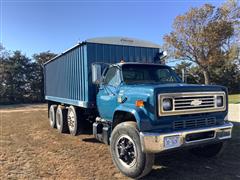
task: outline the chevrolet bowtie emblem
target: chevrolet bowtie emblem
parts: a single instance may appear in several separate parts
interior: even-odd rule
[[[202,104],[202,101],[198,99],[194,99],[191,103],[192,106],[198,106]]]

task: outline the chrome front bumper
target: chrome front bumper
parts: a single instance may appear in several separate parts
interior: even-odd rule
[[[180,148],[182,147],[191,146],[199,144],[215,142],[215,141],[219,141],[232,138],[231,137],[232,132],[233,124],[229,122],[223,125],[204,128],[201,128],[192,130],[188,130],[180,131],[169,133],[158,133],[140,132],[140,137],[142,149],[143,152],[154,153],[156,153],[164,151],[170,149]],[[169,138],[170,137],[178,137],[179,141],[179,142],[178,146],[172,147],[165,147],[165,138]],[[201,138],[196,140],[190,140],[186,137],[188,137],[196,135],[203,133],[208,133],[212,132],[212,137]]]

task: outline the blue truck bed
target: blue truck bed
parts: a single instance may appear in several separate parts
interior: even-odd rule
[[[112,63],[116,63],[122,60],[126,62],[146,62],[150,63],[158,60],[157,58],[160,48],[158,45],[147,41],[118,37],[111,37],[107,38],[99,38],[89,39],[77,45],[54,58],[44,64],[44,75],[45,97],[46,100],[88,108],[95,107],[96,95],[97,90],[95,85],[91,81],[91,64],[97,62]]]

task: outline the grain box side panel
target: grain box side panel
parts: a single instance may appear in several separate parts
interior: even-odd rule
[[[88,79],[87,54],[87,49],[86,45],[80,45],[76,47],[61,55],[49,63],[45,64],[45,99],[62,103],[84,107],[88,107],[89,96],[88,89]]]

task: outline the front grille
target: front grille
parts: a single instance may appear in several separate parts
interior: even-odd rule
[[[174,109],[177,110],[194,109],[206,108],[210,108],[215,106],[215,100],[214,96],[199,96],[197,97],[187,96],[185,97],[178,97],[174,98]],[[202,103],[196,106],[193,105],[194,102],[200,102]]]
[[[216,125],[216,118],[214,117],[211,117],[207,118],[202,118],[186,120],[176,121],[173,122],[173,128],[174,130],[185,129],[194,128],[203,127],[212,126]]]
[[[225,92],[190,92],[188,93],[173,93],[159,94],[158,100],[159,102],[159,116],[175,115],[186,114],[203,113],[207,112],[211,112],[224,111],[226,108],[226,101]],[[168,111],[164,111],[162,106],[164,98],[171,99],[172,101],[172,109]],[[217,107],[216,102],[216,100],[218,96],[222,96],[223,102],[223,106],[219,107]]]

